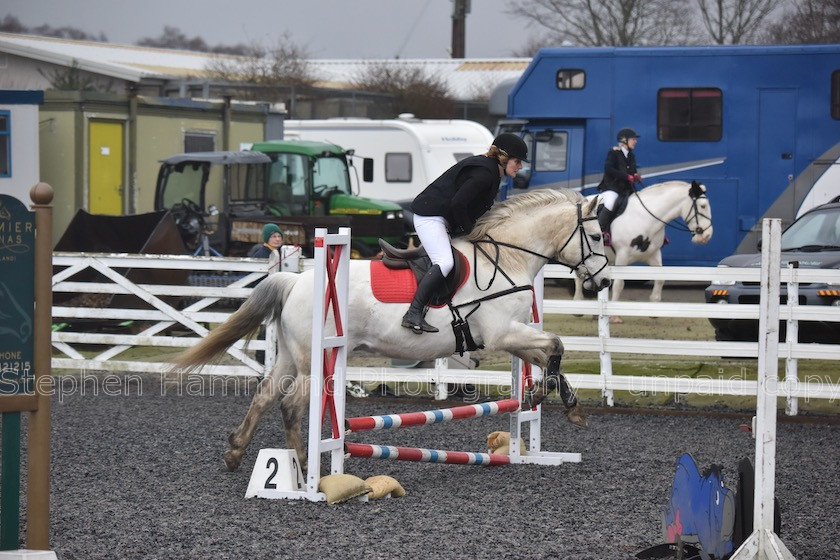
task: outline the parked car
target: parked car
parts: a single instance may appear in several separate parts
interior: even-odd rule
[[[798,261],[800,268],[840,269],[840,203],[836,200],[816,207],[803,215],[786,228],[781,237],[781,267],[787,267],[789,262]],[[704,290],[706,303],[729,304],[759,304],[760,286],[758,282],[732,282],[714,282]],[[715,329],[717,340],[757,340],[758,320],[710,318],[710,322]],[[799,305],[815,305],[840,307],[840,281],[838,284],[814,283],[800,283],[799,288]],[[799,325],[799,342],[840,343],[840,323],[829,322],[801,321]],[[718,266],[725,267],[760,267],[761,253],[731,255],[721,261]],[[786,284],[781,284],[780,289],[781,304],[787,304]],[[784,340],[786,327],[785,322],[780,321],[780,339]]]

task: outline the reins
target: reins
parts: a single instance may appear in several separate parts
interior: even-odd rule
[[[496,240],[491,235],[486,235],[487,239],[473,240],[473,262],[477,264],[479,251],[493,266],[493,273],[485,288],[480,288],[478,276],[478,267],[474,265],[474,279],[476,287],[479,291],[486,291],[490,289],[499,273],[513,286],[489,295],[456,305],[449,301],[448,306],[453,316],[452,326],[456,337],[456,350],[462,354],[464,350],[475,350],[483,347],[475,344],[466,321],[480,306],[483,302],[527,290],[533,290],[533,285],[517,285],[499,264],[500,256],[500,247],[510,248],[543,259],[547,262],[552,258],[538,252],[513,244]],[[581,258],[574,266],[559,260],[557,261],[575,271],[585,264],[586,260],[599,254],[594,253],[584,230],[584,222],[598,219],[594,217],[583,218],[581,203],[577,203],[577,225],[557,252],[558,256],[569,244],[575,235],[579,235],[581,244]],[[476,306],[462,317],[459,309],[472,305]],[[480,245],[489,244],[495,248],[495,255],[491,254]],[[584,256],[584,242],[589,249],[589,254]],[[605,263],[598,272],[606,268],[606,258]]]
[[[688,218],[684,218],[685,225],[682,224],[666,222],[654,214],[645,204],[638,191],[633,192],[642,207],[647,213],[657,221],[661,223],[666,227],[670,227],[685,232],[698,235],[704,233],[708,228],[701,228],[699,220],[700,216],[710,218],[704,214],[701,214],[697,206],[697,201],[701,198],[708,198],[705,194],[698,196],[689,195],[692,200],[692,209],[689,213]],[[694,230],[687,225],[691,219],[695,220],[697,226]],[[711,221],[709,218],[710,226],[711,228]]]

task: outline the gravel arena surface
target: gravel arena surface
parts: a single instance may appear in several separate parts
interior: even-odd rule
[[[110,396],[88,389],[53,401],[51,546],[60,560],[123,559],[415,558],[429,556],[450,559],[489,556],[517,559],[626,559],[661,541],[661,509],[667,502],[678,456],[691,452],[701,470],[713,463],[722,465],[726,485],[735,490],[737,461],[754,455],[754,439],[738,428],[748,417],[683,416],[636,413],[593,412],[587,430],[571,426],[557,407],[546,407],[543,422],[543,450],[582,452],[583,462],[552,467],[526,465],[491,467],[428,464],[348,458],[345,472],[362,477],[385,474],[395,477],[407,491],[405,497],[334,505],[301,501],[243,499],[259,448],[284,446],[279,408],[267,413],[238,472],[227,472],[221,458],[229,431],[243,419],[251,395],[218,395],[188,396],[171,387],[164,394],[157,376],[118,376],[126,383],[109,386]],[[840,425],[779,420],[775,489],[782,511],[782,539],[798,560],[840,558],[836,527],[840,514]],[[454,450],[484,451],[488,433],[509,429],[509,415],[350,436],[349,440]],[[382,414],[457,406],[462,403],[375,398],[347,398],[347,416]]]

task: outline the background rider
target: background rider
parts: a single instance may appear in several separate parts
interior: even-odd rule
[[[611,238],[610,227],[615,215],[616,202],[620,196],[628,196],[634,192],[634,183],[641,183],[641,177],[638,173],[634,149],[640,136],[631,128],[622,128],[617,135],[618,145],[611,148],[607,154],[604,166],[604,176],[598,187],[602,204],[599,208],[597,217],[603,233],[605,246],[611,246]]]

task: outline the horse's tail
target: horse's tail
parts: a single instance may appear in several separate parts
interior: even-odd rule
[[[174,361],[173,370],[189,371],[208,363],[218,361],[229,347],[242,338],[252,338],[265,319],[273,320],[279,316],[289,293],[300,277],[299,274],[280,272],[270,275],[257,286],[239,309],[235,312],[223,323],[214,329],[199,343],[177,357]]]

